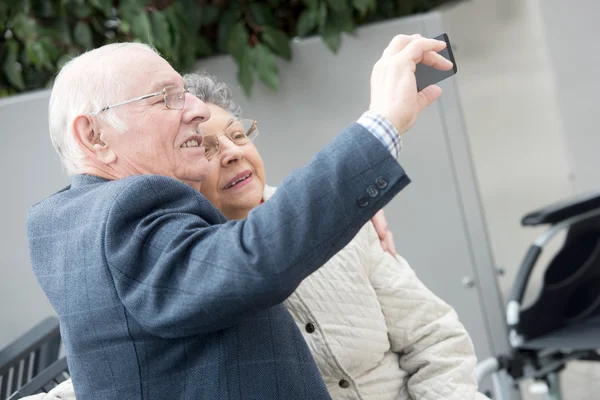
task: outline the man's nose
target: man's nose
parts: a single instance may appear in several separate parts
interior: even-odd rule
[[[196,124],[207,121],[211,117],[210,111],[206,103],[190,93],[186,93],[185,104],[184,110],[183,117],[185,123],[196,123]]]

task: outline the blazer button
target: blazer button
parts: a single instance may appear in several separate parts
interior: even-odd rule
[[[387,187],[388,185],[388,183],[384,178],[380,177],[378,178],[377,178],[375,182],[376,186],[380,189],[383,189]]]
[[[362,195],[358,198],[357,204],[358,202],[359,207],[363,208],[368,206],[369,205],[369,201],[367,197],[368,196]]]
[[[379,194],[379,190],[373,185],[371,185],[367,187],[366,191],[368,195],[372,198],[374,198]]]
[[[343,379],[339,381],[339,386],[342,388],[348,388],[350,387],[350,383],[347,380]]]
[[[311,334],[315,331],[315,327],[313,323],[310,322],[306,324],[305,327],[306,332],[311,333]]]

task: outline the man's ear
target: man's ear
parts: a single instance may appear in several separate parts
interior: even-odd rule
[[[73,122],[73,130],[75,139],[86,158],[93,159],[105,164],[113,164],[116,160],[116,155],[109,145],[102,140],[100,131],[94,121],[92,116],[88,115],[78,115]]]

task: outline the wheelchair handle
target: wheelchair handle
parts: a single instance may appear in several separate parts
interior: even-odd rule
[[[529,248],[518,272],[514,285],[510,293],[506,316],[509,327],[513,327],[517,325],[519,321],[520,306],[533,268],[542,251],[542,247],[536,244],[534,244]]]

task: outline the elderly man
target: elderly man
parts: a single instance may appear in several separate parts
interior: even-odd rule
[[[27,225],[33,271],[58,314],[75,391],[78,399],[323,399],[329,397],[311,355],[291,316],[281,303],[295,290],[299,283],[348,243],[365,223],[410,181],[396,160],[401,135],[413,125],[419,113],[442,93],[436,85],[417,93],[414,72],[418,62],[449,70],[451,63],[437,54],[446,44],[436,40],[400,35],[393,39],[372,71],[370,109],[317,154],[309,165],[291,174],[280,186],[275,197],[241,221],[229,221],[197,191],[209,170],[197,125],[211,117],[205,104],[184,90],[182,77],[150,47],[132,43],[108,45],[81,55],[65,66],[55,81],[49,108],[51,138],[73,180],[70,186],[35,205],[28,213]]]

